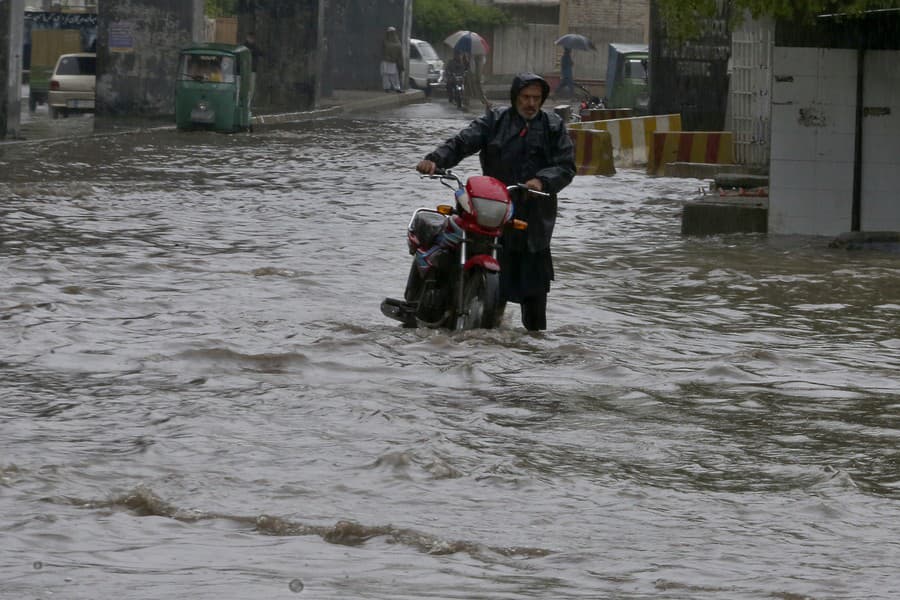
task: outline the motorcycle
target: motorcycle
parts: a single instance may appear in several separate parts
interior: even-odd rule
[[[577,106],[577,112],[578,120],[586,119],[592,109],[602,109],[606,108],[605,101],[594,95],[588,90],[580,85],[576,84],[580,91],[581,98]]]
[[[455,73],[449,75],[449,83],[450,103],[454,104],[460,109],[464,109],[468,102],[466,94],[465,83],[465,73]]]
[[[456,330],[497,327],[502,320],[505,304],[500,295],[499,240],[506,226],[525,231],[528,223],[513,218],[512,193],[526,193],[541,196],[550,196],[519,184],[508,186],[490,176],[472,176],[466,182],[449,170],[437,170],[435,174],[422,177],[439,180],[442,185],[454,190],[455,205],[439,205],[436,209],[420,208],[414,212],[407,228],[408,251],[414,257],[403,299],[385,298],[381,305],[382,314],[403,323],[407,327],[446,328]]]

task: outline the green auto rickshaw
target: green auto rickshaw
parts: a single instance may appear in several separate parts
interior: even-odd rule
[[[253,89],[251,52],[246,46],[216,43],[205,43],[180,50],[175,93],[175,113],[177,129],[205,129],[223,132],[233,132],[251,129],[250,105]]]
[[[649,92],[648,69],[649,47],[644,44],[610,43],[607,68],[606,83],[606,98],[605,107],[610,108],[622,108],[633,109],[635,115],[644,115],[649,113]]]

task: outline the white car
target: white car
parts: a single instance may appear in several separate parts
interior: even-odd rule
[[[51,118],[57,118],[61,115],[65,117],[71,112],[93,112],[95,107],[96,65],[96,53],[74,53],[64,54],[59,57],[49,82],[48,103]]]
[[[443,81],[444,64],[431,45],[426,41],[415,39],[410,39],[409,64],[409,74],[410,86],[430,92],[431,87]]]

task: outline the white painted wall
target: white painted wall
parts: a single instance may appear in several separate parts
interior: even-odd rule
[[[773,59],[772,122],[770,180],[769,232],[781,234],[837,235],[851,230],[856,106],[857,52],[853,50],[775,47]],[[862,230],[900,231],[900,101],[900,52],[871,52],[867,53],[864,106],[886,108],[890,115],[864,117],[862,172]]]
[[[559,73],[562,49],[553,43],[559,36],[559,29],[558,25],[538,24],[518,24],[494,28],[493,34],[493,75],[511,75],[527,70],[540,74]],[[609,27],[583,24],[577,28],[570,28],[569,32],[585,35],[595,43],[597,51],[575,51],[573,56],[574,62],[574,76],[576,80],[605,80],[609,49],[608,44],[612,42],[644,43],[643,29],[635,27]]]
[[[772,124],[770,178],[769,231],[773,233],[834,235],[850,230],[852,199],[856,73],[856,52],[851,50],[775,47],[773,59]]]
[[[867,231],[900,231],[900,51],[870,51],[866,53],[865,68],[864,107],[863,128],[863,163],[861,229]],[[887,115],[879,114],[886,108],[891,112]]]

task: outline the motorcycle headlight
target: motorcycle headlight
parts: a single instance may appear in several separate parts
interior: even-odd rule
[[[483,227],[496,228],[504,224],[511,217],[512,206],[510,203],[496,200],[478,197],[472,197],[471,201],[476,213],[476,220],[479,225]]]

